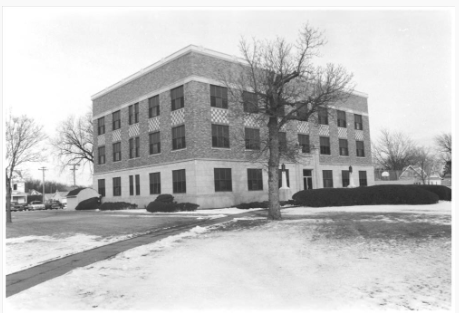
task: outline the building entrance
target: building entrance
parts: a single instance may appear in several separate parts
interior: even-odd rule
[[[309,189],[313,189],[312,171],[313,170],[303,170],[303,174],[304,188],[305,190]]]

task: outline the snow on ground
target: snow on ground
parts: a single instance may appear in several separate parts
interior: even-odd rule
[[[429,310],[448,309],[451,304],[451,238],[433,238],[427,241],[370,239],[361,237],[338,239],[321,234],[317,220],[299,219],[276,222],[266,222],[251,220],[244,220],[213,226],[213,229],[197,227],[188,232],[124,252],[113,258],[93,264],[31,288],[6,299],[7,307],[17,309],[58,309],[67,310],[98,309],[191,310],[241,310],[291,309],[314,310]],[[230,228],[236,223],[257,223],[251,228]]]
[[[221,209],[214,209],[204,210],[188,211],[168,213],[159,212],[151,213],[143,209],[124,210],[110,211],[100,211],[98,212],[109,213],[117,212],[130,213],[142,213],[158,215],[209,215],[226,214],[231,215],[235,214],[239,214],[252,211],[260,210],[259,208],[251,209],[244,210],[236,208],[225,208]]]
[[[58,259],[73,254],[133,237],[140,234],[124,235],[120,236],[104,237],[82,234],[74,234],[76,235],[60,236],[56,237],[48,236],[29,236],[13,238],[7,238],[5,242],[6,244],[6,263],[5,274],[9,274],[53,260]]]

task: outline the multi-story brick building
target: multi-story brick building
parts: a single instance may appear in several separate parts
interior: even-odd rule
[[[250,162],[238,139],[241,132],[248,138],[257,138],[261,129],[248,114],[244,114],[241,105],[228,101],[227,91],[221,83],[222,72],[238,69],[236,57],[195,46],[189,46],[94,95],[93,100],[95,162],[94,169],[94,183],[105,201],[124,201],[145,205],[152,201],[161,193],[173,194],[177,200],[198,203],[203,208],[222,207],[244,202],[267,200],[268,176],[262,164]],[[338,107],[330,106],[329,113],[318,119],[320,123],[292,122],[286,128],[287,140],[297,140],[303,145],[306,158],[298,163],[285,163],[288,173],[288,183],[293,192],[308,188],[341,187],[349,185],[349,166],[353,167],[354,185],[372,185],[374,178],[371,156],[367,95],[355,92],[349,99]],[[251,140],[245,149],[257,149],[256,141]],[[318,147],[309,151],[308,146]]]

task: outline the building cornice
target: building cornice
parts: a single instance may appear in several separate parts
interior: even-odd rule
[[[200,46],[193,45],[189,45],[178,51],[143,69],[110,86],[95,94],[91,96],[91,100],[94,100],[100,97],[145,75],[176,59],[185,55],[189,53],[194,52],[231,62],[241,64],[247,64],[246,60],[242,58],[220,52]],[[352,91],[352,95],[353,94],[361,97],[368,98],[368,94],[362,92],[356,91]]]

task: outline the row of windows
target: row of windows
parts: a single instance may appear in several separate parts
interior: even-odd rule
[[[232,191],[232,168],[214,168],[214,187],[216,192],[225,192]],[[263,182],[262,169],[247,169],[247,186],[249,191],[263,190]],[[172,170],[173,193],[186,193],[186,170]],[[161,194],[161,172],[149,173],[149,187],[150,194]],[[131,196],[136,195],[140,195],[140,175],[129,175],[129,193]],[[333,170],[323,170],[323,184],[324,188],[333,188]],[[113,196],[121,196],[121,177],[113,177]],[[342,170],[342,186],[346,187],[350,184],[349,171]],[[366,171],[359,171],[359,186],[367,186],[367,178]],[[106,193],[105,188],[105,179],[98,179],[98,192],[104,197]],[[287,186],[290,186],[289,181],[289,171],[286,169]],[[305,170],[303,175],[311,176],[311,170]],[[279,188],[281,185],[281,170],[279,170]]]
[[[326,188],[333,188],[333,171],[331,170],[323,170],[323,187]],[[350,175],[349,177],[350,172],[343,169],[342,174],[342,185],[343,187],[347,187],[350,183]],[[366,171],[359,171],[359,186],[367,186],[367,178]]]
[[[228,101],[227,88],[218,86],[210,85],[210,103],[212,107],[228,109]],[[244,91],[242,95],[244,112],[253,113],[259,112],[257,97],[255,93]],[[182,85],[170,91],[171,99],[171,111],[173,111],[184,107],[184,90]],[[160,111],[159,94],[148,99],[148,114],[149,118],[155,117],[160,115]],[[128,106],[129,125],[131,125],[139,122],[139,103]],[[112,114],[112,131],[121,128],[121,118],[120,109]],[[319,124],[327,125],[329,124],[328,115],[328,111],[325,107],[318,110],[318,116]],[[338,127],[347,127],[346,112],[337,109],[338,121]],[[354,114],[354,121],[355,129],[362,130],[363,126],[362,115]],[[98,135],[105,134],[105,117],[99,118],[97,123],[98,127]]]
[[[331,154],[330,143],[330,138],[328,137],[320,137],[320,154],[326,155],[330,155]],[[346,139],[339,139],[339,155],[343,156],[347,156],[349,155],[348,144],[348,140]],[[359,157],[364,157],[365,155],[364,146],[364,142],[362,141],[358,141],[357,139],[356,144],[356,156]]]
[[[212,124],[212,147],[221,148],[230,148],[229,130],[229,126],[223,125],[216,125]],[[248,150],[260,150],[261,141],[259,129],[245,128],[245,148]],[[186,146],[185,125],[183,125],[172,128],[172,150],[184,149]],[[160,131],[149,134],[149,155],[159,154],[161,151]],[[129,138],[129,158],[137,158],[140,154],[140,137]],[[310,153],[310,146],[309,135],[302,134],[298,134],[298,142],[303,153]],[[331,155],[330,137],[320,137],[320,154],[325,155]],[[348,140],[344,139],[339,139],[339,155],[344,156],[349,156],[348,144]],[[113,162],[121,161],[121,142],[117,142],[113,144]],[[361,157],[365,157],[364,145],[364,141],[356,141],[356,156]],[[105,153],[105,146],[98,147],[98,164],[105,164],[106,160]],[[287,146],[286,132],[279,132],[279,144],[281,150],[285,150]]]
[[[214,168],[214,183],[216,192],[223,191],[232,191],[232,174],[230,168]],[[248,190],[263,190],[262,169],[247,169],[247,176]],[[186,173],[184,169],[180,170],[176,170],[172,171],[173,193],[186,193]],[[149,174],[150,194],[161,194],[161,173],[159,172]],[[129,195],[140,195],[140,175],[129,175]],[[113,187],[113,196],[121,196],[121,177],[112,177]],[[105,183],[105,179],[98,179],[98,191],[101,196],[106,196]]]

